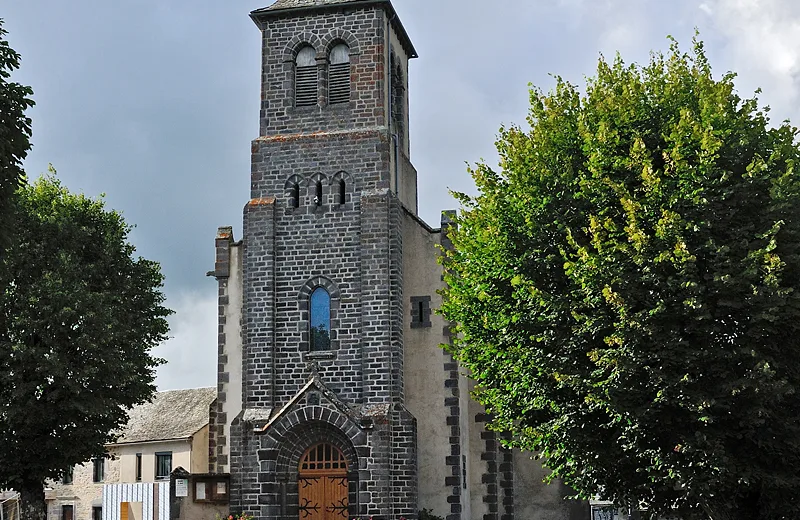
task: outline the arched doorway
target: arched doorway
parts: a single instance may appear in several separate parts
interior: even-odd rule
[[[299,520],[340,520],[349,518],[348,513],[348,493],[347,462],[341,451],[330,443],[319,443],[308,449],[301,459],[298,468]]]

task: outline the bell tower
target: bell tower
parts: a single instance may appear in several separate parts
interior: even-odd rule
[[[237,253],[241,268],[241,406],[226,433],[230,459],[217,458],[217,471],[230,467],[232,508],[250,513],[258,519],[341,518],[376,515],[385,518],[414,517],[417,511],[416,420],[404,405],[403,221],[417,212],[416,172],[409,160],[407,77],[409,60],[417,55],[389,0],[280,0],[250,14],[262,34],[260,134],[252,143],[251,194],[244,211],[244,237]],[[236,361],[221,349],[220,364],[232,381]],[[235,384],[220,396],[239,403]],[[238,411],[228,405],[226,415]]]

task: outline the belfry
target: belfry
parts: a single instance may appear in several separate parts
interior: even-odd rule
[[[433,228],[417,217],[417,173],[409,159],[409,61],[418,56],[390,0],[281,0],[250,15],[262,34],[260,134],[252,143],[251,194],[244,210],[243,238],[236,242],[229,227],[218,229],[214,273],[219,285],[219,362],[217,408],[212,412],[210,434],[210,471],[231,474],[231,510],[247,512],[259,520],[413,519],[424,509],[449,520],[554,519],[584,518],[585,508],[563,501],[564,486],[542,484],[543,469],[527,455],[504,449],[495,433],[486,431],[484,410],[469,398],[470,384],[453,358],[438,346],[449,341],[449,326],[433,311],[439,304],[442,273],[436,259],[448,242],[449,213],[444,213],[439,227]]]

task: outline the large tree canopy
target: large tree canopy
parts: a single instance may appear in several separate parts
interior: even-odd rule
[[[46,478],[59,478],[70,467],[104,455],[104,445],[114,440],[114,432],[127,422],[127,410],[150,399],[154,393],[155,367],[162,361],[151,356],[151,349],[167,338],[169,310],[163,306],[162,277],[158,263],[134,257],[134,248],[128,241],[129,226],[118,212],[107,210],[102,201],[71,193],[51,176],[18,190],[19,219],[16,244],[0,263],[0,447],[0,487],[16,488],[35,507],[29,518],[40,518],[44,508],[42,487]]]
[[[477,398],[493,413],[495,428],[513,433],[514,445],[539,452],[547,465],[583,497],[603,497],[623,506],[645,506],[653,513],[673,511],[688,519],[800,519],[800,192],[797,130],[786,123],[772,128],[756,99],[741,99],[734,90],[733,73],[714,80],[701,43],[696,42],[692,54],[681,53],[674,42],[669,55],[653,54],[646,67],[600,60],[596,76],[587,80],[585,93],[560,77],[553,92],[532,89],[528,127],[501,128],[499,139],[500,172],[480,163],[472,171],[480,195],[459,197],[465,206],[451,235],[454,249],[446,254],[447,284],[443,314],[458,324],[453,352],[478,382]]]
[[[31,121],[25,114],[26,109],[34,105],[31,88],[10,81],[11,72],[19,68],[20,56],[9,45],[5,38],[6,32],[3,28],[3,20],[0,18],[0,254],[8,246],[13,232],[13,196],[15,191],[22,183],[24,176],[21,164],[30,149]]]

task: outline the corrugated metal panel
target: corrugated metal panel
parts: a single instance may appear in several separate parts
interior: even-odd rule
[[[159,501],[159,520],[169,520],[170,510],[169,503],[170,505],[169,494],[169,482],[158,483],[159,489],[159,496],[162,497]]]
[[[103,486],[103,498],[102,502],[103,512],[102,520],[123,520],[122,503],[142,503],[142,512],[143,520],[169,520],[169,482],[161,482],[159,483],[115,484],[107,484]],[[160,497],[158,517],[156,517],[154,508],[155,492],[156,486]]]
[[[297,107],[308,106],[313,106],[317,104],[318,100],[318,74],[316,66],[309,66],[305,67],[297,66],[295,78],[295,103]]]

